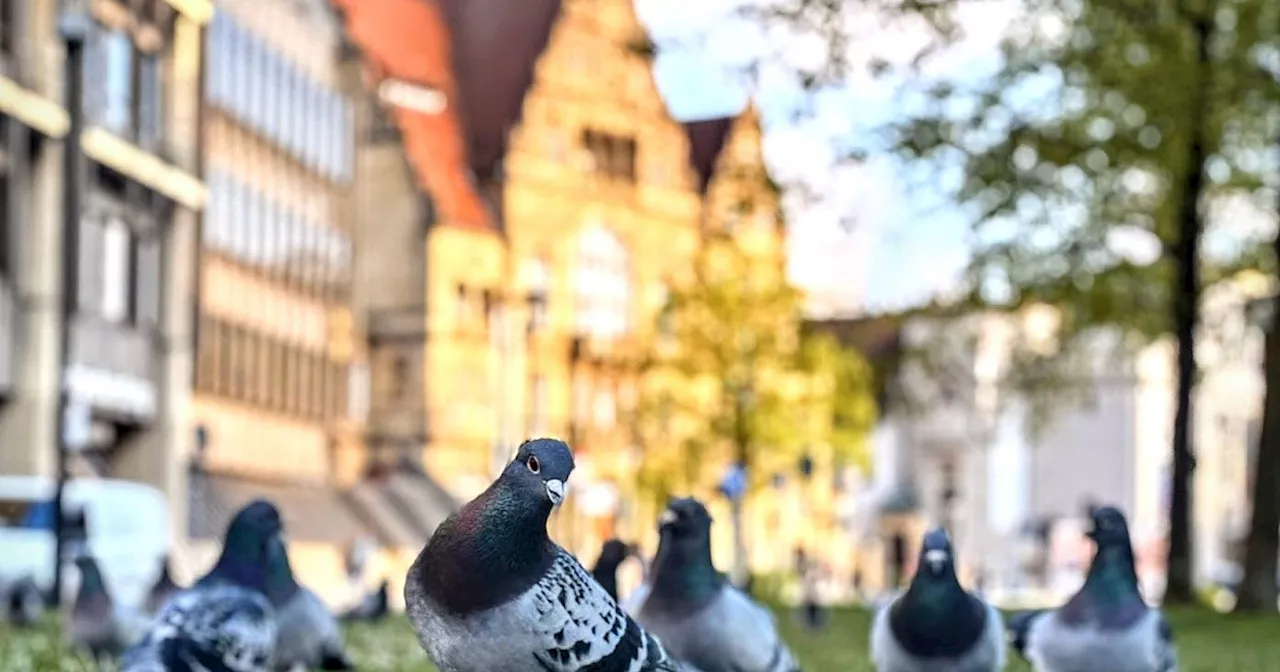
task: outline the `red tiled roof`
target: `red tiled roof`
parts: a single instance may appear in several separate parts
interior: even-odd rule
[[[684,123],[683,126],[689,139],[689,161],[699,179],[698,189],[705,194],[716,167],[717,160],[728,138],[734,121],[734,117],[726,117]]]
[[[533,83],[535,63],[548,44],[551,31],[560,13],[561,0],[437,0],[452,38],[452,57],[459,88],[461,113],[467,135],[470,166],[482,183],[490,178],[506,152],[509,131],[519,123],[526,94]]]
[[[434,115],[398,108],[388,111],[401,130],[405,151],[422,188],[430,193],[444,222],[470,228],[496,230],[493,219],[477,189],[471,173],[466,136],[461,120],[460,103],[464,101],[455,77],[451,52],[450,32],[434,0],[332,0],[343,16],[350,39],[361,51],[375,81],[392,77],[437,88],[446,94],[450,104],[443,113]]]

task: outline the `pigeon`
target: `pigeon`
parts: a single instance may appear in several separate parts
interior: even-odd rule
[[[339,620],[343,622],[357,622],[361,621],[372,622],[380,621],[389,614],[389,581],[384,578],[376,590],[365,596],[362,601],[340,616]]]
[[[166,557],[162,562],[159,576],[147,595],[145,607],[148,614],[156,614],[173,595],[180,591],[181,587],[174,583],[171,576],[170,567],[170,560]]]
[[[441,672],[578,672],[678,672],[679,668],[656,639],[629,617],[573,556],[549,539],[546,529],[548,517],[565,496],[566,483],[575,465],[570,449],[563,441],[543,438],[522,442],[514,459],[490,487],[440,524],[409,570],[404,593],[408,616],[423,648]]]
[[[772,613],[754,602],[716,570],[711,559],[710,532],[712,520],[705,507],[694,498],[670,500],[660,520],[660,540],[647,597],[636,618],[640,624],[660,639],[676,659],[705,672],[798,672],[801,666],[779,635]]]
[[[71,608],[69,634],[74,647],[84,651],[100,666],[105,662],[115,659],[138,633],[137,616],[115,602],[109,592],[97,562],[90,555],[81,555],[74,561],[80,572],[80,584]]]
[[[239,511],[228,526],[222,553],[212,569],[191,587],[176,594],[162,607],[145,638],[124,654],[120,672],[268,672],[274,653],[277,630],[274,612],[268,598],[267,568],[272,561],[286,554],[281,538],[282,524],[278,510],[270,502],[255,500]]]
[[[962,588],[957,579],[951,542],[945,530],[935,529],[925,534],[917,570],[907,590],[877,612],[873,621],[870,642],[872,660],[878,672],[992,672],[1004,669],[1006,661],[1006,644],[1002,617],[996,609]]]
[[[286,553],[272,555],[269,561],[267,581],[267,595],[274,608],[278,630],[276,642],[274,664],[276,670],[285,671],[299,668],[327,670],[352,670],[354,666],[346,655],[340,628],[335,617],[315,593],[297,583]]]
[[[44,599],[38,586],[30,576],[26,576],[10,585],[5,596],[5,619],[11,627],[24,629],[33,627],[38,623],[44,612]]]
[[[635,553],[634,549],[630,546],[617,539],[609,539],[603,545],[595,565],[591,571],[593,577],[616,602],[618,598],[617,581],[617,571],[622,562]]]
[[[1129,532],[1124,515],[1114,507],[1103,506],[1090,509],[1093,527],[1089,533],[1097,549],[1081,589],[1059,609],[1025,615],[1011,635],[1016,647],[1019,643],[1026,658],[1038,672],[1094,672],[1102,668],[1112,672],[1174,672],[1179,668],[1170,625],[1161,612],[1148,606],[1141,596]]]
[[[1026,638],[1030,625],[1047,610],[1029,610],[1014,613],[1008,618],[1006,626],[1008,634],[1007,638],[1009,643],[1020,656],[1026,659]]]

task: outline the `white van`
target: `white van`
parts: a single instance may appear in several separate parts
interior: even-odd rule
[[[68,482],[64,493],[66,518],[67,544],[65,549],[63,599],[71,600],[79,580],[73,559],[86,550],[96,558],[112,596],[123,605],[140,606],[158,575],[161,564],[172,548],[170,516],[166,500],[160,491],[148,485],[129,481],[101,479],[76,479]],[[52,561],[55,545],[52,512],[56,484],[52,479],[32,476],[0,476],[0,573],[0,589],[29,577],[45,593],[52,589],[53,577]]]

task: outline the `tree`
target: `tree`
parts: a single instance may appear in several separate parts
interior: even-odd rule
[[[1190,402],[1195,370],[1194,349],[1202,278],[1200,245],[1208,210],[1226,198],[1265,199],[1259,150],[1267,144],[1267,118],[1279,95],[1274,78],[1259,65],[1259,49],[1275,38],[1274,8],[1259,0],[1038,0],[1019,24],[1029,28],[1006,41],[999,75],[973,86],[931,81],[921,111],[895,130],[899,149],[911,159],[930,159],[958,169],[962,177],[953,195],[973,214],[978,248],[969,270],[970,305],[1008,310],[1039,302],[1056,307],[1061,317],[1057,349],[1021,360],[1039,372],[1021,382],[1053,388],[1075,374],[1062,366],[1100,326],[1118,330],[1130,346],[1171,334],[1178,343],[1178,387],[1172,451],[1173,474],[1167,601],[1192,599]],[[1211,260],[1203,281],[1213,282],[1258,259],[1249,246],[1243,254]]]
[[[873,415],[869,368],[852,354],[841,352],[828,337],[801,335],[801,295],[782,278],[782,269],[752,256],[734,233],[708,233],[688,277],[674,287],[662,315],[645,373],[634,425],[645,455],[638,482],[651,494],[660,498],[676,491],[703,492],[714,490],[726,467],[735,463],[746,471],[749,493],[768,483],[772,473],[793,468],[803,456],[821,445],[833,460],[847,463],[864,459]],[[740,525],[740,511],[735,507],[735,579],[745,578],[745,547]]]

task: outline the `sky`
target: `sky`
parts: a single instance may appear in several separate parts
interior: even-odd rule
[[[765,150],[772,168],[785,183],[792,175],[821,183],[831,202],[807,207],[792,221],[791,276],[811,297],[816,312],[878,312],[920,303],[951,286],[968,259],[967,220],[936,190],[904,187],[905,166],[876,148],[876,129],[902,111],[893,83],[876,80],[856,67],[845,86],[822,92],[815,101],[815,114],[799,128],[786,121],[800,97],[785,75],[764,73],[755,97],[766,118]],[[672,38],[690,46],[660,53],[654,68],[658,86],[674,116],[683,120],[730,115],[742,109],[748,93],[726,66],[747,61],[764,50],[766,40],[731,17],[734,8],[749,0],[636,0],[637,14],[659,41]],[[983,0],[981,11],[962,6],[958,18],[968,37],[927,74],[966,77],[995,65],[999,40],[1015,11],[1009,0]],[[864,64],[873,56],[899,63],[911,58],[927,40],[927,32],[909,25],[891,24],[867,13],[853,18],[855,43],[850,52],[852,62]],[[836,166],[832,139],[870,152],[868,160],[857,166]],[[784,60],[801,64],[823,57],[812,44],[799,43],[785,51]]]

